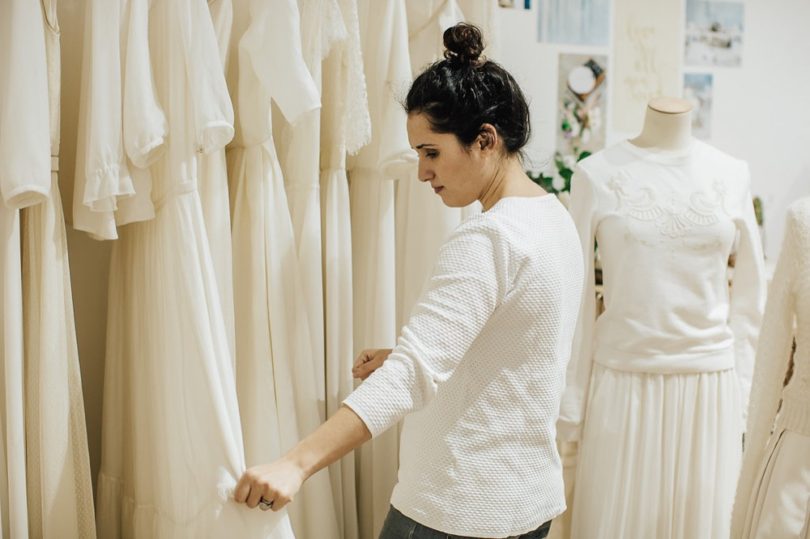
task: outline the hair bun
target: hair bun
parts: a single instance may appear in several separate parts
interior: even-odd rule
[[[456,63],[467,66],[475,66],[479,64],[479,58],[484,49],[482,33],[479,28],[471,24],[461,22],[445,30],[443,36],[443,40],[446,50],[444,56],[449,62]]]

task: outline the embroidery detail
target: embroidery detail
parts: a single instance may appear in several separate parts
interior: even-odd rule
[[[614,193],[617,203],[616,210],[637,220],[654,223],[661,234],[670,238],[681,238],[694,228],[713,225],[719,222],[719,210],[728,215],[725,205],[726,186],[719,180],[714,180],[711,194],[704,191],[695,191],[685,200],[682,194],[671,192],[666,195],[660,194],[650,186],[637,187],[630,193],[626,186],[630,178],[625,172],[621,171],[607,182],[608,189]]]

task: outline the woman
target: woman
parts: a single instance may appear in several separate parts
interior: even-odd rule
[[[381,538],[448,536],[541,538],[547,535],[551,519],[565,510],[561,465],[555,444],[555,426],[581,293],[583,260],[574,225],[562,205],[532,182],[523,171],[519,153],[529,139],[529,112],[524,96],[513,78],[495,62],[478,59],[483,47],[479,29],[462,23],[445,31],[445,59],[432,65],[414,81],[406,100],[409,141],[419,155],[419,180],[429,184],[446,205],[458,208],[479,200],[484,211],[461,225],[441,249],[433,275],[393,350],[365,350],[355,364],[354,375],[365,380],[344,402],[344,406],[280,460],[247,470],[235,490],[236,501],[277,510],[290,502],[306,478],[406,417],[401,439],[399,481],[392,494],[392,506],[381,533]]]

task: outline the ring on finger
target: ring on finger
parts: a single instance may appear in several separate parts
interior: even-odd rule
[[[262,511],[266,511],[272,509],[274,501],[265,499],[267,498],[261,497],[259,502],[259,506]]]

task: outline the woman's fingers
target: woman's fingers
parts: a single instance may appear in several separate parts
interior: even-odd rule
[[[238,503],[245,503],[247,499],[250,492],[251,481],[247,474],[243,474],[238,482],[236,487],[234,491],[234,500]]]
[[[391,349],[374,349],[372,350],[364,350],[358,357],[352,370],[353,377],[365,380],[371,374],[380,367],[391,353]]]

